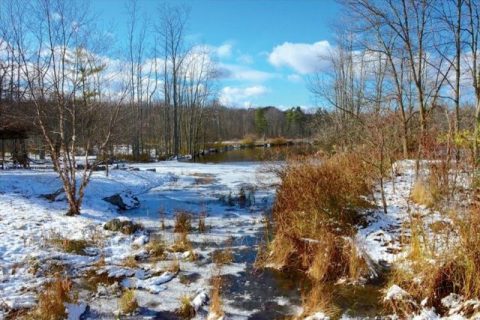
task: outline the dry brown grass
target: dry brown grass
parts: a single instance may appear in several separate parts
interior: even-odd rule
[[[212,184],[215,180],[215,178],[213,174],[203,173],[194,173],[191,175],[195,177],[195,184],[198,185],[203,185]]]
[[[155,236],[157,237],[151,237],[150,241],[147,243],[146,248],[147,249],[149,253],[151,258],[153,258],[157,260],[163,259],[165,257],[166,245],[162,238],[159,236]]]
[[[57,247],[66,252],[81,255],[86,255],[84,250],[88,247],[90,243],[86,240],[82,239],[68,239],[64,237],[58,233],[52,232],[47,240],[47,242]]]
[[[256,138],[256,136],[252,134],[246,134],[241,141],[242,146],[251,147],[255,146]]]
[[[233,261],[234,255],[233,257],[233,252],[231,248],[224,248],[226,249],[219,250],[215,250],[212,254],[212,260],[217,266],[221,266],[231,264]]]
[[[174,242],[170,248],[170,251],[175,252],[181,252],[192,251],[193,247],[189,239],[188,238],[188,234],[185,232],[183,232],[178,235],[175,236],[174,241]]]
[[[340,309],[333,303],[332,298],[331,291],[324,287],[323,283],[314,283],[311,288],[306,294],[302,295],[302,313],[298,316],[293,318],[295,320],[299,320],[303,319],[308,316],[312,315],[318,312],[321,312],[331,317],[337,318],[340,314]]]
[[[167,271],[177,274],[180,270],[180,261],[179,263],[178,259],[175,259],[171,261],[167,269]]]
[[[191,303],[191,298],[187,295],[185,295],[180,298],[180,305],[178,309],[176,310],[176,314],[183,319],[190,319],[194,317],[195,317],[195,310]]]
[[[38,306],[30,312],[26,317],[30,319],[45,320],[61,320],[66,318],[67,316],[64,303],[70,303],[75,301],[71,292],[72,288],[72,282],[70,279],[58,277],[53,281],[47,284],[38,297]]]
[[[410,197],[412,201],[416,203],[422,205],[424,205],[429,208],[435,207],[434,206],[436,202],[436,198],[433,190],[424,182],[421,180],[419,180],[415,182],[411,191]]]
[[[199,214],[198,228],[198,232],[201,233],[206,233],[208,230],[208,228],[206,224],[206,214],[207,213],[203,212]]]
[[[281,268],[295,268],[306,271],[312,279],[324,281],[333,281],[341,277],[352,277],[356,280],[368,272],[364,258],[358,253],[351,240],[347,240],[355,233],[355,226],[360,220],[358,210],[372,206],[366,199],[371,193],[373,186],[373,180],[368,169],[355,154],[338,154],[328,159],[320,161],[310,158],[289,163],[286,169],[281,173],[282,183],[278,191],[273,210],[273,216],[276,228],[274,240],[269,244],[269,253],[266,258],[266,264]]]
[[[438,248],[433,245],[421,221],[416,221],[411,225],[412,230],[406,258],[403,262],[407,267],[397,267],[392,273],[389,285],[396,284],[408,292],[417,303],[428,297],[428,305],[435,307],[437,311],[441,313],[446,311],[441,303],[441,299],[452,293],[457,293],[468,299],[480,299],[480,240],[480,209],[473,209],[450,216],[453,221],[451,228],[445,228],[444,237],[452,237],[456,240],[447,248]],[[403,316],[408,316],[413,311],[411,302],[406,301],[403,305],[395,307],[404,312]]]
[[[222,277],[218,275],[213,277],[210,281],[212,288],[210,294],[210,308],[209,310],[210,314],[214,314],[217,318],[223,317],[224,313],[222,308],[223,304],[221,296],[221,292],[223,283]]]
[[[192,215],[190,212],[182,211],[177,211],[175,215],[175,217],[174,232],[179,233],[187,233],[191,231],[192,227]]]
[[[137,300],[135,296],[135,290],[131,289],[126,289],[123,293],[119,300],[119,304],[120,312],[125,315],[129,314],[133,314],[138,308],[139,306]]]
[[[135,257],[136,256],[130,256],[122,260],[122,265],[126,267],[131,268],[133,269],[138,267],[138,262]]]

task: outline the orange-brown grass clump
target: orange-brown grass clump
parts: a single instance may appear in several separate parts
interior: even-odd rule
[[[222,304],[223,306],[221,295],[221,291],[223,283],[221,276],[217,275],[218,276],[214,276],[211,280],[211,283],[212,287],[210,295],[210,299],[209,318],[220,319],[221,319],[224,314],[223,310],[222,309]]]
[[[139,306],[137,300],[135,296],[135,291],[132,289],[128,289],[123,292],[123,293],[119,300],[119,304],[120,310],[122,314],[132,314],[137,310]]]
[[[412,224],[411,236],[407,254],[404,263],[399,265],[392,273],[389,285],[396,284],[409,293],[418,306],[423,299],[428,298],[428,305],[434,307],[438,312],[442,313],[447,311],[441,303],[442,299],[452,293],[456,293],[467,299],[480,299],[480,293],[480,237],[480,208],[476,208],[462,213],[451,213],[452,224],[451,228],[445,229],[444,237],[455,239],[447,248],[434,247],[429,236],[423,228],[417,226],[423,222]],[[404,306],[395,306],[396,309],[404,310],[403,316],[407,317],[413,313],[411,301],[406,301]]]
[[[297,268],[306,272],[315,280],[328,281],[333,281],[343,277],[354,277],[356,281],[367,272],[367,262],[357,249],[350,237],[354,234],[356,224],[360,222],[360,216],[358,210],[370,207],[371,203],[367,199],[373,187],[373,180],[366,165],[354,154],[338,154],[321,161],[311,158],[290,162],[286,168],[280,175],[282,182],[277,192],[276,201],[273,208],[273,217],[275,225],[275,236],[269,247],[270,251],[266,258],[266,264],[278,268]]]
[[[338,317],[340,314],[340,309],[334,304],[332,300],[332,296],[329,291],[325,289],[321,283],[314,283],[311,289],[307,293],[302,295],[302,313],[298,316],[293,318],[296,320],[300,320],[319,312],[331,317]]]
[[[67,315],[64,303],[71,303],[74,299],[71,293],[72,285],[72,281],[68,279],[59,277],[47,284],[38,297],[38,304],[36,308],[32,310],[27,318],[31,317],[32,319],[45,320],[57,320],[65,319]]]
[[[188,212],[184,211],[180,211],[176,212],[175,217],[174,232],[185,233],[186,233],[190,232],[192,228],[192,223],[191,225],[192,219],[192,214]]]
[[[438,162],[434,162],[429,164],[426,177],[418,179],[413,186],[410,196],[412,201],[418,204],[424,205],[429,208],[440,207],[440,201],[445,197],[449,196],[451,190],[454,185],[453,181],[450,181],[449,172],[449,164],[445,161]]]

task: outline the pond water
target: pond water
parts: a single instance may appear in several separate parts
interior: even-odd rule
[[[315,149],[312,145],[306,144],[301,145],[284,146],[264,147],[241,148],[222,152],[214,152],[195,158],[192,162],[205,163],[214,163],[258,161],[285,161],[289,156],[304,155],[313,153]]]

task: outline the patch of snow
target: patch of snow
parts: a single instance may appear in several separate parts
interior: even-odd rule
[[[66,303],[65,305],[67,314],[68,315],[67,320],[80,320],[81,317],[85,312],[87,308],[87,304],[83,303],[75,304],[70,303]]]

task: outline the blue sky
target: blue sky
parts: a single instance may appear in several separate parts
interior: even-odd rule
[[[218,87],[218,95],[224,104],[237,107],[274,105],[283,107],[298,106],[313,107],[315,103],[305,81],[311,73],[320,70],[322,66],[319,56],[328,52],[332,41],[331,24],[335,23],[338,15],[338,7],[334,0],[169,0],[173,4],[185,4],[190,10],[187,33],[188,41],[194,44],[203,44],[211,47],[220,68],[228,70],[228,76],[219,80]],[[127,19],[126,6],[127,0],[97,0],[92,2],[92,6],[104,25],[108,27],[119,41],[125,40]],[[139,5],[143,15],[154,22],[161,1],[139,0]]]

